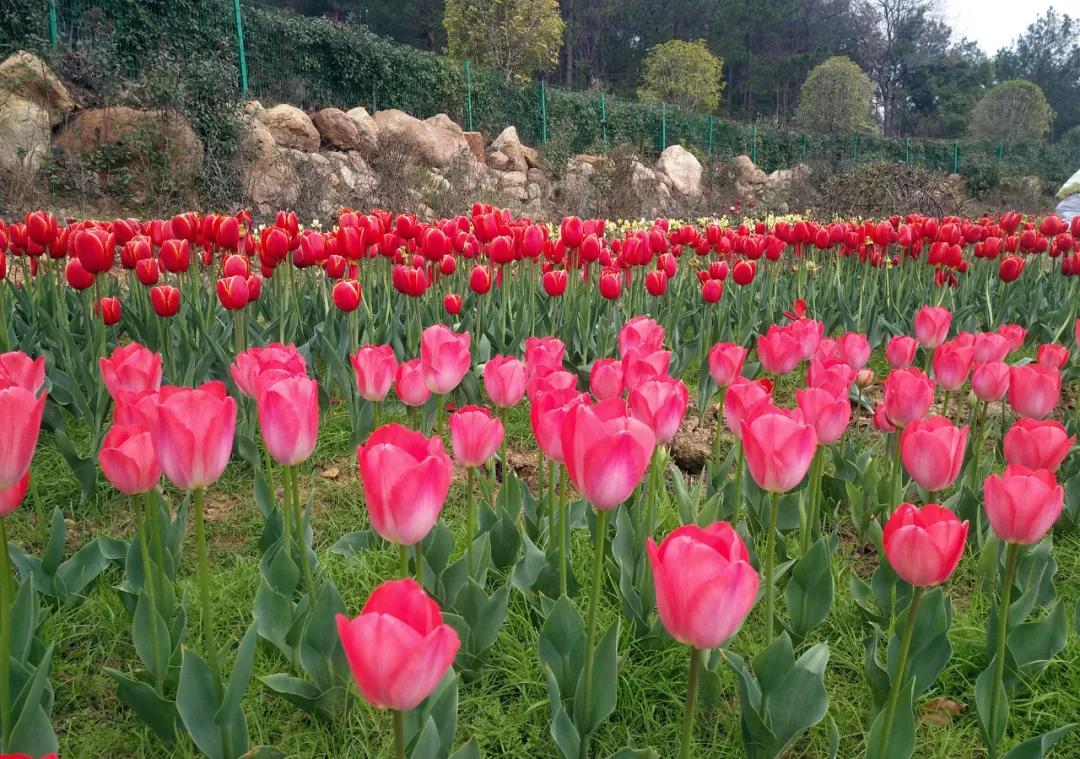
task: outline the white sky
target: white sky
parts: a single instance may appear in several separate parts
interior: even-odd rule
[[[936,0],[941,17],[951,25],[957,37],[966,37],[976,42],[991,57],[999,48],[1007,46],[1052,5],[1060,13],[1076,16],[1080,10],[1080,5],[1073,5],[1078,0],[1059,0],[1055,3],[1048,0],[1025,0],[1021,2],[1014,0]]]

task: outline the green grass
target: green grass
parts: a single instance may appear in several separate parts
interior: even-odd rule
[[[40,633],[58,646],[51,675],[56,695],[53,722],[60,739],[60,757],[184,757],[197,755],[189,743],[167,750],[117,699],[104,666],[130,671],[137,660],[131,643],[129,617],[114,588],[122,580],[120,569],[112,567],[90,587],[84,601],[51,612]],[[457,742],[474,737],[486,757],[556,757],[550,734],[547,695],[535,650],[540,619],[518,593],[512,592],[508,618],[478,677],[461,683]],[[389,549],[369,551],[349,560],[328,551],[342,534],[367,527],[345,408],[337,404],[324,414],[318,450],[302,470],[304,494],[315,488],[314,530],[322,570],[332,577],[351,615],[357,613],[374,586],[396,573],[397,553]],[[652,746],[664,757],[672,756],[678,743],[688,659],[687,649],[672,643],[659,650],[644,650],[623,633],[616,712],[595,735],[592,756],[605,757],[623,745]],[[260,517],[252,497],[252,471],[236,457],[221,480],[209,490],[208,505],[216,632],[232,651],[249,622],[258,579]],[[917,757],[985,757],[974,714],[974,680],[985,666],[984,637],[991,602],[974,590],[974,557],[968,554],[946,587],[954,604],[953,657],[934,687],[919,700],[950,699],[967,708],[944,725],[918,720]],[[826,673],[831,717],[840,733],[840,757],[862,756],[870,719],[870,693],[863,674],[865,625],[847,589],[851,571],[868,577],[878,560],[845,541],[832,561],[836,593],[830,616],[802,646],[826,640],[832,653]],[[253,744],[272,744],[291,757],[385,757],[391,753],[391,719],[356,699],[341,719],[330,723],[313,718],[273,695],[254,678],[244,702]],[[1039,678],[1033,690],[1011,703],[1008,745],[1075,720],[1080,714],[1080,649],[1075,630],[1080,588],[1080,536],[1058,532],[1055,536],[1058,594],[1069,615],[1071,632],[1067,647]],[[77,482],[45,434],[33,469],[46,507],[60,506],[70,517],[71,549],[99,532],[130,538],[131,524],[127,502],[103,482],[89,499],[80,500]],[[698,757],[740,757],[739,710],[734,672],[721,669],[722,689],[714,705],[698,713],[695,735]],[[189,596],[188,645],[200,649],[200,621],[194,581],[194,540],[187,540],[179,585]],[[760,603],[729,648],[748,659],[763,648],[763,617]],[[9,521],[13,540],[32,552],[40,552],[30,499]],[[464,481],[457,479],[443,515],[461,546],[464,529]],[[512,447],[533,456],[527,409],[522,405],[508,419]],[[791,750],[789,756],[826,756],[829,737],[821,724]],[[287,670],[287,664],[273,647],[261,642],[256,662],[256,676]],[[573,566],[578,578],[586,577],[590,541],[585,530],[573,535]],[[601,631],[617,617],[618,600],[610,586],[602,594]],[[865,425],[855,433],[858,444],[881,450],[881,436]],[[1080,755],[1080,740],[1073,734],[1057,745],[1056,757]],[[678,519],[670,507],[663,512],[658,536],[675,527]],[[778,400],[790,402],[793,388],[786,381],[777,389]],[[320,476],[332,466],[341,470],[336,480]],[[777,607],[785,614],[781,592]]]

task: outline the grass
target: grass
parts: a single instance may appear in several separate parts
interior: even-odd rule
[[[66,608],[52,610],[40,633],[58,646],[51,675],[56,697],[53,715],[62,757],[189,757],[197,754],[186,741],[167,750],[117,698],[104,666],[130,671],[137,659],[130,639],[130,619],[114,588],[123,578],[114,565],[89,588],[84,599]],[[457,742],[475,738],[486,757],[556,757],[550,734],[547,695],[535,650],[540,619],[518,593],[512,592],[508,617],[482,671],[474,680],[461,683]],[[302,470],[304,494],[315,488],[314,536],[322,570],[333,579],[351,615],[357,613],[373,588],[396,573],[397,554],[389,549],[368,551],[350,559],[329,553],[330,546],[346,532],[368,528],[344,406],[334,405],[323,416],[319,447]],[[604,757],[626,745],[654,747],[663,757],[672,756],[678,744],[688,662],[688,650],[672,643],[658,650],[644,649],[623,633],[616,712],[593,737],[593,756]],[[942,718],[940,709],[917,720],[917,757],[985,757],[974,714],[974,681],[987,662],[984,650],[986,621],[993,602],[975,590],[974,559],[969,553],[945,588],[953,600],[952,659],[933,688],[919,702],[947,699],[962,705],[961,713]],[[261,519],[252,499],[253,474],[248,465],[235,456],[224,476],[208,493],[208,509],[217,639],[234,647],[249,623],[257,584]],[[863,640],[868,630],[847,588],[852,571],[868,576],[878,561],[847,540],[832,560],[836,594],[829,617],[801,646],[826,640],[832,652],[825,678],[830,700],[829,716],[840,734],[839,757],[862,756],[870,721],[870,691],[865,681]],[[383,757],[391,755],[391,719],[357,699],[337,722],[316,720],[269,692],[254,678],[244,701],[253,744],[273,744],[292,757]],[[1080,713],[1080,644],[1075,634],[1080,596],[1080,535],[1060,531],[1054,535],[1058,594],[1073,628],[1065,649],[1040,677],[1030,693],[1013,698],[1007,745],[1074,721]],[[131,523],[127,501],[103,482],[92,496],[81,501],[77,482],[45,434],[33,469],[47,510],[59,505],[71,519],[72,549],[99,532],[130,538]],[[695,739],[699,757],[741,756],[738,701],[734,672],[721,668],[722,687],[714,702],[698,712]],[[188,645],[200,648],[200,621],[194,581],[194,541],[187,540],[180,586],[189,596]],[[761,603],[729,647],[749,659],[765,645]],[[9,519],[13,540],[32,553],[40,551],[30,502]],[[444,515],[461,549],[464,530],[464,480],[456,478]],[[527,409],[520,407],[509,418],[511,447],[533,457]],[[828,737],[824,722],[795,744],[789,757],[827,756]],[[289,669],[285,661],[269,644],[260,643],[255,677]],[[573,568],[579,578],[587,577],[590,538],[580,529],[573,537]],[[619,601],[609,586],[602,597],[600,630],[616,620]],[[855,432],[857,444],[881,450],[881,436],[865,424]],[[1080,738],[1073,734],[1057,745],[1057,757],[1080,756]],[[661,513],[660,536],[678,524],[671,505]],[[793,389],[787,381],[777,386],[778,401],[791,403]],[[322,476],[331,467],[340,470],[337,479]],[[781,592],[777,608],[785,614]]]

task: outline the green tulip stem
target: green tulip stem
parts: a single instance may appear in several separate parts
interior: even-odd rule
[[[11,720],[15,716],[11,714],[10,670],[13,591],[11,569],[8,552],[6,528],[6,519],[0,516],[0,614],[0,688],[0,752],[7,749],[6,741],[12,730]]]
[[[718,470],[721,462],[721,454],[720,456],[722,437],[722,432],[724,424],[723,408],[726,391],[726,386],[720,388],[719,393],[719,400],[717,406],[717,413],[716,430],[714,440],[714,444],[713,459]]]
[[[698,678],[703,651],[692,646],[689,666],[688,685],[684,716],[680,754],[680,759],[690,759],[695,707],[698,687]]]
[[[213,627],[213,609],[210,593],[210,582],[204,512],[205,489],[199,488],[193,492],[193,502],[195,514],[195,521],[202,624],[204,643],[215,689],[215,695],[219,704],[222,697],[222,673],[218,650],[214,640]]]
[[[143,590],[146,595],[149,608],[151,647],[153,653],[155,668],[160,661],[161,644],[158,635],[158,615],[156,599],[155,581],[147,538],[147,530],[149,526],[149,508],[144,509],[140,514],[140,500],[148,507],[148,503],[140,495],[132,496],[132,510],[143,567]],[[154,670],[155,690],[160,696],[163,692],[164,672]]]
[[[406,748],[404,718],[404,712],[399,710],[393,710],[394,737],[395,739],[395,755],[396,759],[405,759],[406,755]]]
[[[477,510],[475,500],[475,467],[467,467],[466,491],[467,529],[466,542],[467,565],[469,577],[475,577],[475,572],[473,544],[478,530],[477,523]]]
[[[878,759],[883,759],[887,754],[891,732],[894,722],[899,699],[903,691],[908,657],[919,605],[926,588],[915,586],[907,613],[907,619],[901,639],[896,672],[892,682],[889,696],[886,707],[884,727],[879,744]]]
[[[304,523],[304,511],[301,500],[298,469],[296,465],[285,468],[289,471],[288,483],[294,508],[296,538],[300,562],[306,589],[313,605],[315,601],[315,584],[307,547],[306,534]]]
[[[773,641],[774,619],[775,585],[773,581],[775,558],[775,538],[777,530],[779,507],[779,493],[772,491],[771,496],[770,516],[768,530],[766,537],[766,545],[764,561],[764,575],[763,579],[766,591],[765,600],[766,628],[766,647]]]
[[[399,545],[399,572],[402,578],[406,578],[410,577],[409,566],[409,546],[401,544],[403,545]]]
[[[743,471],[745,467],[745,452],[741,440],[737,440],[735,444],[738,448],[736,464],[735,479],[735,488],[732,509],[732,515],[731,522],[733,526],[737,527],[740,516],[741,509],[743,476]]]
[[[608,517],[607,510],[598,510],[597,514],[592,569],[592,584],[587,619],[586,658],[585,662],[583,703],[587,709],[591,703],[592,694],[597,617],[604,556],[604,549]],[[587,758],[589,736],[583,736],[582,741],[581,755]]]
[[[993,683],[987,728],[987,734],[991,736],[991,743],[989,750],[990,759],[997,757],[997,746],[993,742],[992,732],[997,721],[1000,707],[999,696],[1003,682],[1008,629],[1008,616],[1011,599],[1011,594],[1020,554],[1020,544],[1009,542],[1006,549],[1006,570],[1002,582],[1000,593],[997,624],[996,655],[994,661]]]
[[[414,558],[416,570],[416,581],[422,588],[424,585],[424,571],[423,558],[422,539],[414,545],[415,554]]]
[[[568,473],[560,476],[559,497],[559,565],[560,591],[561,595],[567,595],[568,579],[568,565],[570,521],[567,490],[569,477]]]

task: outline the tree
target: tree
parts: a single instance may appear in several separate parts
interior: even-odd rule
[[[723,61],[711,53],[702,39],[693,41],[671,40],[650,49],[644,60],[640,86],[637,91],[638,99],[648,102],[664,102],[679,108],[692,111],[713,111],[718,106],[724,86],[723,77]]]
[[[873,104],[874,96],[873,86],[868,76],[857,64],[847,57],[835,56],[811,69],[800,91],[799,102],[796,112],[796,122],[805,130],[825,134],[849,134],[853,132],[877,131]]]
[[[502,72],[507,81],[525,82],[534,74],[551,70],[557,64],[564,27],[557,0],[447,0],[443,23],[447,33],[448,52],[451,57],[470,60],[475,64],[487,66]]]
[[[1008,143],[1041,140],[1050,130],[1053,113],[1040,87],[1029,80],[1017,79],[1000,83],[988,91],[974,108],[969,130],[974,137]]]

